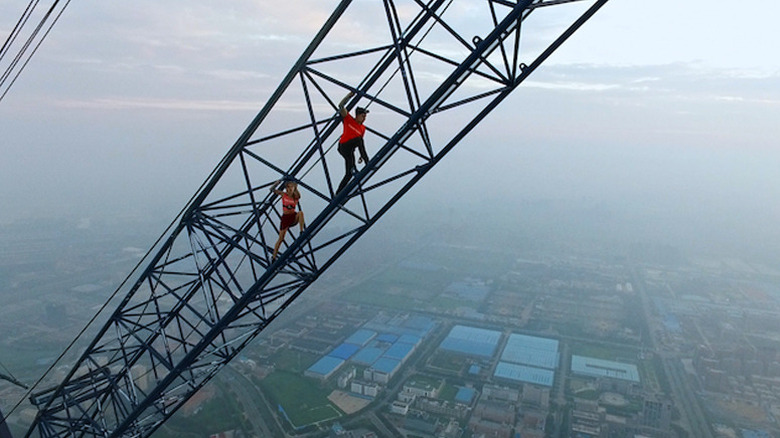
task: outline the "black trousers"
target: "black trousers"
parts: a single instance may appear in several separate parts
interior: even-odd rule
[[[339,143],[338,148],[338,152],[341,154],[345,161],[345,174],[338,187],[337,192],[338,194],[347,185],[352,176],[353,171],[356,171],[356,163],[354,153],[355,149],[359,147],[362,156],[365,149],[363,139],[362,137],[357,137],[344,143]],[[367,161],[367,157],[363,156],[364,160]]]

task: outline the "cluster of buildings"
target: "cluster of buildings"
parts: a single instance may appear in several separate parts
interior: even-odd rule
[[[633,284],[625,281],[625,273],[622,267],[606,265],[591,266],[583,261],[583,266],[567,266],[567,270],[557,270],[550,268],[538,274],[543,285],[536,290],[534,296],[534,305],[527,328],[549,327],[562,334],[636,344],[640,341],[641,321],[626,318],[626,313],[637,304],[637,296]],[[518,280],[519,284],[528,281],[524,270]]]
[[[358,329],[314,363],[304,372],[305,376],[323,380],[329,379],[340,371],[337,380],[339,388],[349,390],[352,394],[372,398],[376,397],[417,350],[423,340],[435,327],[434,321],[427,317],[403,315],[387,320],[373,319]]]
[[[458,438],[468,431],[471,437],[524,438],[544,438],[552,424],[560,421],[550,410],[557,383],[574,379],[585,381],[599,397],[578,400],[571,408],[566,433],[576,438],[612,438],[638,435],[659,438],[671,438],[672,404],[669,399],[648,393],[642,386],[636,365],[577,355],[571,355],[570,369],[560,371],[561,355],[559,340],[457,324],[451,327],[429,356],[412,359],[433,332],[438,323],[427,317],[400,314],[392,316],[382,315],[355,327],[338,340],[304,371],[305,375],[336,386],[353,396],[372,400],[388,394],[387,404],[381,408],[398,430],[413,435]],[[394,394],[385,393],[394,378],[406,367],[414,367],[411,377],[402,381]],[[465,363],[461,370],[448,370],[458,385],[453,389],[446,370],[435,368],[438,363]],[[442,392],[448,386],[449,395]]]
[[[479,401],[475,406],[468,424],[469,429],[478,436],[492,436],[507,437],[519,434],[524,437],[533,438],[541,438],[545,435],[549,404],[549,391],[527,384],[517,388],[493,385],[485,385]],[[544,394],[541,404],[538,396],[540,391]]]
[[[519,434],[524,437],[544,437],[550,403],[550,395],[560,357],[557,340],[512,333],[506,336],[500,331],[455,324],[437,348],[436,354],[462,358],[470,365],[462,376],[466,384],[458,387],[454,397],[443,399],[440,393],[443,382],[411,381],[405,383],[389,410],[395,415],[398,428],[409,432],[446,437],[460,437],[466,428],[473,437],[503,437],[510,438]]]
[[[343,427],[339,422],[336,422],[330,427],[329,431],[328,438],[377,438],[377,434],[374,432],[366,429],[360,428],[353,430],[349,430]]]
[[[459,438],[464,432],[464,427],[469,430],[472,437],[504,437],[509,438],[518,435],[530,438],[542,438],[545,433],[549,405],[543,407],[537,403],[539,399],[537,392],[544,391],[531,385],[518,386],[506,386],[499,384],[483,384],[481,390],[474,386],[459,387],[453,400],[443,400],[440,396],[440,386],[410,381],[405,384],[390,408],[390,413],[395,416],[395,422],[398,428],[411,434],[419,433],[446,438]]]
[[[560,357],[557,340],[512,333],[507,338],[493,372],[493,378],[514,383],[535,385],[540,387],[549,389],[553,386],[555,371],[559,367]],[[480,363],[490,366],[496,354],[502,335],[499,331],[466,326],[462,325],[455,325],[451,331],[438,348],[456,354],[461,354],[474,358]]]
[[[642,397],[640,410],[630,415],[621,415],[612,413],[599,401],[576,399],[571,414],[570,427],[570,436],[578,438],[614,438],[637,437],[668,438],[674,436],[671,428],[673,404],[669,399],[648,394]]]
[[[589,392],[597,397],[579,398],[575,395],[575,403],[571,410],[570,423],[570,436],[578,438],[618,438],[640,436],[644,437],[665,438],[674,436],[671,428],[672,422],[673,402],[664,395],[651,392],[642,386],[638,369],[634,364],[606,360],[583,356],[571,355],[571,378],[588,382]]]
[[[780,404],[780,354],[773,350],[765,350],[761,351],[748,345],[743,345],[735,347],[707,347],[703,345],[697,349],[692,362],[705,390],[731,394],[749,398],[763,404]]]
[[[654,312],[657,316],[653,328],[661,348],[681,358],[685,368],[685,377],[696,391],[695,397],[713,428],[718,438],[747,437],[754,431],[760,435],[764,432],[780,433],[780,344],[776,335],[780,313],[780,300],[775,281],[768,280],[776,276],[777,272],[761,272],[753,266],[717,263],[684,270],[660,270],[648,278],[647,286],[653,290]]]

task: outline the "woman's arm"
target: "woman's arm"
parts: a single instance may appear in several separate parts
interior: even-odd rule
[[[348,113],[346,109],[345,108],[346,103],[354,94],[351,90],[341,101],[339,104],[339,112],[342,117],[345,117]]]
[[[276,189],[276,187],[280,184],[281,180],[279,180],[277,181],[271,185],[270,190],[273,193],[277,195],[282,195],[284,192],[280,190]]]

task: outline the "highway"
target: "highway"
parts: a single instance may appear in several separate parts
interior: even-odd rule
[[[567,405],[567,401],[565,395],[566,383],[570,366],[570,349],[569,344],[565,342],[561,342],[560,361],[554,388],[551,394],[551,407],[550,412],[555,416],[554,427],[551,436],[557,437],[564,436],[563,425],[564,412]]]
[[[653,329],[652,302],[648,297],[641,278],[636,272],[636,268],[632,266],[631,271],[635,288],[640,295],[649,338],[653,351],[661,357],[664,371],[669,381],[675,406],[679,409],[683,420],[683,425],[692,438],[714,438],[711,427],[690,384],[687,376],[678,357],[672,353],[667,353],[660,348]]]
[[[690,385],[689,377],[686,375],[679,358],[667,357],[662,357],[665,372],[669,378],[669,382],[676,399],[681,403],[676,404],[685,412],[685,416],[688,420],[691,437],[696,438],[714,438],[711,427],[703,412],[699,401]]]
[[[268,407],[268,402],[252,381],[229,365],[224,368],[225,372],[224,382],[225,380],[231,389],[237,396],[243,407],[243,411],[257,436],[264,438],[287,436],[282,427],[279,423],[276,415],[272,415],[276,422],[273,433],[265,421],[256,401],[258,397],[264,400],[264,404]],[[255,398],[249,391],[255,392]]]

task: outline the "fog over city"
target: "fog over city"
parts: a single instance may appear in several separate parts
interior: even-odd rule
[[[504,436],[510,432],[542,437],[780,437],[780,144],[780,59],[774,54],[780,31],[773,21],[780,6],[752,0],[741,2],[611,0],[444,158],[282,316],[154,436],[338,436],[333,424],[371,436]],[[125,4],[109,2],[71,4],[0,103],[0,329],[0,372],[32,386],[108,299],[189,200],[267,100],[338,3],[334,1],[237,1],[227,5],[195,0],[184,5],[144,0]],[[361,338],[359,347],[392,352],[405,334],[417,340],[384,382],[368,371],[378,367],[345,355],[343,364],[320,376],[321,361]],[[336,416],[311,419],[287,406],[284,393],[300,391],[298,383],[324,393],[301,396],[332,403]],[[577,374],[579,360],[596,367],[601,359],[637,372],[637,380],[628,383]],[[377,42],[376,17],[359,16],[343,45],[355,51]],[[507,364],[549,371],[549,382],[537,385],[500,374]],[[549,345],[555,365],[511,361],[510,345],[523,351]],[[0,3],[0,35],[9,35],[26,3],[12,0]],[[0,410],[7,414],[27,394],[19,387],[0,379]],[[24,401],[8,421],[15,436],[23,436],[35,409]],[[115,299],[76,345],[83,349],[116,303]],[[452,13],[464,17],[484,3],[455,0]],[[72,351],[43,387],[52,387],[78,355]],[[408,396],[423,385],[435,387],[439,396]],[[378,125],[387,114],[373,109],[365,125]],[[484,355],[455,341],[493,346]],[[302,108],[291,108],[288,117],[307,117]],[[460,399],[463,387],[476,393],[466,402]],[[551,14],[550,29],[565,18]],[[369,156],[379,147],[367,142]]]

